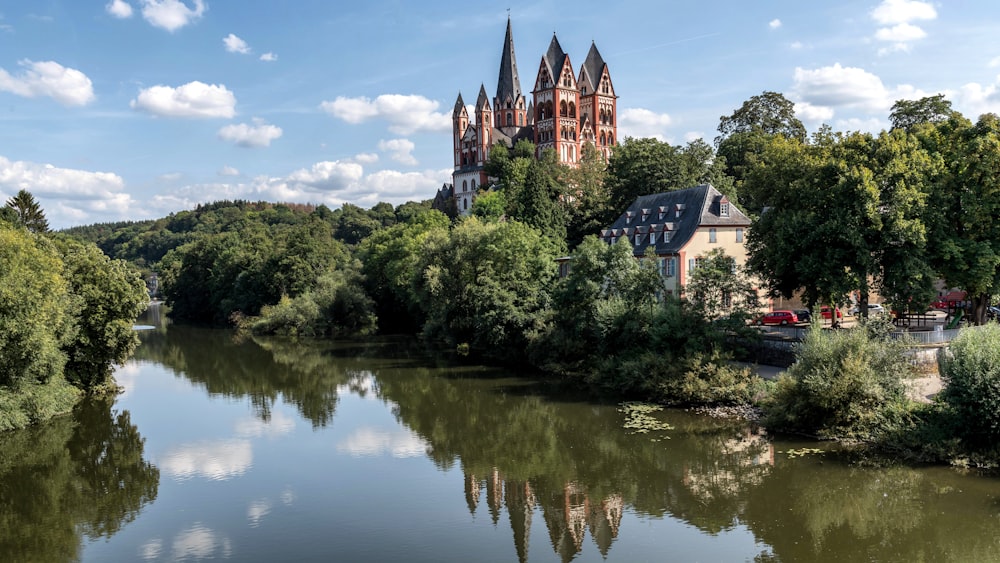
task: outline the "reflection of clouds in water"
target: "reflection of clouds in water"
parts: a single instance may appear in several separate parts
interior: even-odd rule
[[[252,452],[251,443],[247,440],[221,440],[182,445],[166,453],[160,467],[166,474],[179,480],[187,479],[197,475],[214,480],[223,480],[244,474],[252,464]]]
[[[126,397],[129,393],[135,389],[136,382],[141,371],[139,363],[133,362],[129,362],[124,365],[120,366],[115,370],[113,375],[116,382],[122,388],[122,392],[119,397]]]
[[[162,540],[159,538],[155,538],[140,546],[139,550],[139,554],[142,559],[151,560],[159,558],[162,551]]]
[[[377,381],[372,372],[364,369],[363,371],[351,372],[348,382],[337,387],[337,394],[341,395],[353,394],[366,399],[378,400],[378,388]]]
[[[175,561],[182,560],[189,558],[195,559],[216,558],[214,557],[229,558],[232,554],[232,544],[230,538],[220,537],[216,531],[197,523],[190,528],[179,533],[174,539],[172,547],[172,556]]]
[[[263,517],[270,513],[272,507],[271,500],[264,498],[266,499],[259,499],[251,502],[247,509],[247,517],[250,523],[250,526],[255,528],[258,527]]]
[[[353,456],[375,456],[387,453],[397,458],[412,457],[423,455],[427,449],[426,443],[414,433],[400,429],[393,431],[388,431],[365,427],[357,430],[344,441],[336,446],[338,451],[348,453]]]
[[[288,434],[295,428],[296,423],[295,418],[288,415],[280,411],[272,411],[270,420],[266,422],[257,417],[240,419],[235,424],[235,430],[237,435],[248,438],[265,436],[272,437]]]
[[[290,488],[286,488],[281,495],[281,501],[284,505],[289,506],[296,500],[296,496],[294,492]]]

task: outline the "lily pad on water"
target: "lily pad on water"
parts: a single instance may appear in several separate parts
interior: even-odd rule
[[[620,404],[618,411],[625,414],[625,420],[622,426],[632,434],[646,434],[652,432],[661,432],[673,430],[673,426],[654,417],[651,413],[663,410],[662,406],[647,403],[635,402],[625,402]],[[655,442],[664,438],[669,440],[669,436],[658,438],[654,438]]]

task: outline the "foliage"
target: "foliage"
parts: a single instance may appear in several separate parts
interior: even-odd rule
[[[769,135],[781,135],[787,138],[804,141],[806,137],[806,130],[801,121],[795,117],[794,104],[780,93],[771,91],[765,91],[761,94],[754,96],[744,102],[731,116],[721,116],[718,129],[720,134],[716,139],[717,146],[728,137],[735,134],[756,131]]]
[[[477,352],[490,357],[516,360],[545,325],[552,283],[554,279],[556,250],[553,244],[537,230],[517,221],[498,223],[485,223],[472,216],[456,226],[446,238],[442,236],[429,237],[421,255],[418,286],[419,306],[426,319],[422,332],[430,339],[455,345],[466,342]]]
[[[493,190],[485,192],[481,192],[473,203],[471,210],[471,214],[485,221],[498,221],[505,216],[505,211],[507,204],[504,193],[498,190]]]
[[[716,248],[709,252],[703,259],[701,263],[690,275],[688,284],[684,288],[686,297],[705,319],[712,320],[725,316],[738,316],[746,320],[759,309],[757,290],[744,269],[736,266],[734,259],[726,254],[722,248]]]
[[[52,377],[44,382],[25,382],[15,387],[0,385],[0,433],[24,427],[48,420],[52,417],[70,412],[81,396],[81,391],[61,377]]]
[[[942,123],[954,118],[961,118],[960,114],[951,108],[951,102],[946,99],[942,93],[934,96],[925,97],[917,100],[909,100],[903,99],[896,101],[892,107],[889,120],[892,129],[912,130],[919,124],[935,124]]]
[[[960,437],[964,439],[973,447],[995,445],[1000,437],[1000,325],[990,323],[972,330],[964,330],[951,344],[947,352],[939,356],[941,376],[947,383],[941,395],[942,400],[952,409],[956,417],[956,428],[960,429]]]
[[[825,331],[814,324],[796,353],[797,362],[778,378],[775,388],[765,407],[768,425],[777,430],[804,432],[826,438],[868,441],[875,440],[904,423],[907,415],[907,402],[903,378],[909,375],[912,369],[904,353],[905,345],[883,333],[872,333],[863,329]]]
[[[40,206],[30,192],[22,189],[14,196],[9,199],[6,203],[7,207],[11,209],[15,212],[17,219],[17,223],[32,232],[37,233],[46,233],[49,229],[48,222]]]
[[[610,195],[607,188],[607,164],[601,152],[589,143],[585,143],[581,151],[581,157],[576,167],[566,171],[566,190],[560,199],[567,214],[567,242],[570,249],[575,248],[587,235],[594,234],[607,225],[608,218],[616,211],[610,208]]]
[[[131,355],[139,341],[132,328],[136,318],[145,308],[149,300],[145,285],[135,270],[121,260],[111,260],[92,244],[84,244],[64,238],[57,241],[64,265],[64,276],[68,280],[73,301],[73,312],[76,319],[76,328],[71,339],[63,345],[68,359],[65,369],[67,380],[84,391],[91,392],[106,388],[113,382],[111,374],[113,365],[121,365]]]
[[[64,346],[72,335],[72,317],[68,286],[57,251],[48,239],[20,228],[14,229],[0,225],[0,386],[17,390],[23,385],[42,383],[61,375],[66,361]]]
[[[277,304],[264,306],[259,317],[253,317],[242,321],[242,328],[247,328],[255,334],[276,334],[288,336],[328,337],[365,336],[373,334],[376,328],[376,318],[373,301],[364,293],[360,276],[356,269],[360,265],[356,265],[349,270],[340,270],[322,275],[317,281],[315,288],[294,298],[283,296]]]
[[[603,223],[608,225],[614,218],[614,214],[625,208],[639,196],[687,188],[704,183],[714,183],[715,187],[735,201],[736,197],[732,183],[723,172],[725,164],[724,160],[717,159],[709,146],[701,140],[693,141],[684,146],[676,146],[651,138],[628,138],[615,147],[609,160],[607,185],[612,213]]]

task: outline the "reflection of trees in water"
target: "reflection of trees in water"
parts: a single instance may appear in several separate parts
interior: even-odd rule
[[[110,537],[135,518],[144,506],[156,498],[159,480],[159,470],[143,458],[144,441],[131,421],[128,412],[113,412],[111,399],[96,399],[80,403],[71,416],[57,418],[48,423],[20,431],[0,433],[0,561],[69,561],[78,559],[82,534],[91,539]]]

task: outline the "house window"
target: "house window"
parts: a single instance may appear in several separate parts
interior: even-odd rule
[[[637,233],[637,234],[634,235],[635,245],[640,245],[641,243],[642,235]]]
[[[743,242],[743,228],[737,228],[736,231],[736,242],[741,243]]]
[[[668,278],[676,275],[676,265],[674,257],[659,258],[659,273],[662,278]]]
[[[671,239],[671,232],[669,231],[665,231],[663,235],[663,242],[665,243],[669,243]]]
[[[464,198],[463,199],[463,209],[466,210],[468,209],[468,199]]]
[[[709,242],[712,243],[716,243],[717,241],[717,232],[716,228],[710,228],[709,231]]]
[[[617,237],[613,236],[610,239],[610,244],[614,245],[616,243],[617,239]]]
[[[463,192],[467,192],[468,190],[468,188],[467,181],[463,180]]]
[[[727,201],[723,201],[721,202],[720,203],[720,216],[723,217],[729,217],[729,202]]]
[[[694,271],[700,267],[703,263],[703,257],[696,257],[698,258],[689,259],[689,273]]]
[[[652,245],[656,243],[656,233],[654,232],[650,232],[650,244]]]
[[[471,180],[471,187],[474,192],[476,189],[476,182],[473,178],[473,180]]]

